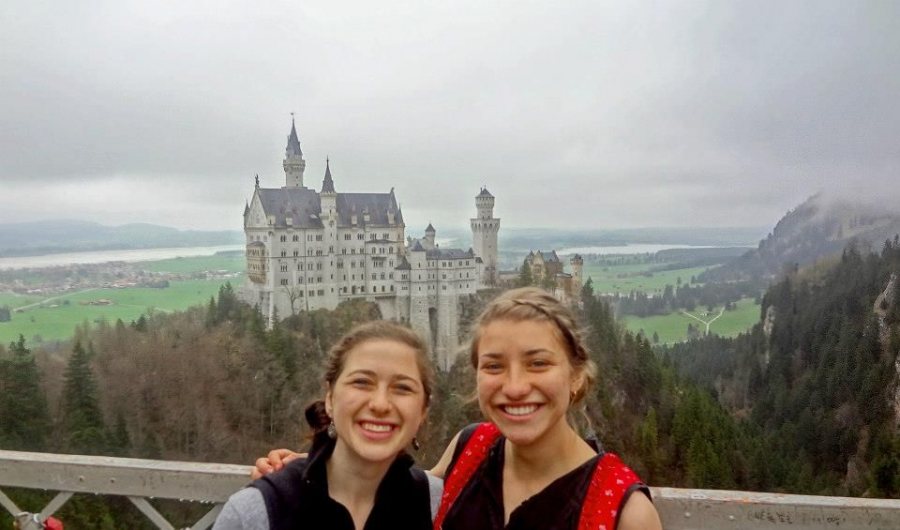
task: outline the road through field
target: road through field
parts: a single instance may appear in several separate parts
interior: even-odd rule
[[[715,317],[708,321],[703,320],[696,316],[686,311],[682,310],[681,313],[689,317],[699,321],[705,325],[705,334],[709,334],[709,328],[712,323],[724,314],[725,310],[723,306],[720,310],[719,314]]]

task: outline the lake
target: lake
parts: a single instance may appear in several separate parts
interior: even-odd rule
[[[224,245],[222,246],[194,247],[139,249],[93,251],[53,254],[37,256],[14,257],[0,258],[0,269],[15,269],[48,267],[65,265],[103,263],[114,261],[134,262],[151,261],[181,257],[206,256],[225,251],[244,251],[244,245]]]
[[[690,245],[668,244],[625,244],[627,245],[609,246],[590,246],[566,248],[557,251],[557,255],[588,254],[611,255],[654,253],[664,250],[673,249],[691,249],[724,248],[719,246],[704,246]]]

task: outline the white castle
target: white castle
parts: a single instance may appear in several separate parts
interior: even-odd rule
[[[452,364],[460,341],[459,318],[461,300],[479,289],[496,284],[497,277],[497,236],[501,220],[493,216],[494,198],[484,187],[475,198],[477,215],[470,220],[474,244],[471,249],[441,248],[435,242],[436,231],[430,222],[422,239],[406,237],[403,216],[392,187],[388,193],[337,193],[328,159],[320,192],[304,186],[305,162],[293,119],[283,165],[286,178],[285,186],[278,188],[261,188],[257,177],[253,196],[243,211],[246,240],[247,280],[239,292],[242,300],[257,306],[267,320],[321,308],[334,309],[343,300],[364,299],[377,303],[383,318],[407,322],[431,343],[439,368],[448,369]]]

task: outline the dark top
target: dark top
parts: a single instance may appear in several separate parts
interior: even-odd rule
[[[505,438],[501,436],[491,448],[486,459],[473,475],[447,513],[441,530],[495,530],[499,529],[518,530],[577,530],[583,502],[589,486],[594,469],[603,452],[562,476],[514,509],[510,516],[509,523],[504,527],[504,512],[502,488],[502,478],[505,449]],[[649,489],[642,484],[635,484],[625,493],[620,509],[635,490],[640,490],[649,496]],[[457,450],[464,446],[473,429],[466,429],[460,437]],[[458,450],[447,472],[448,476],[458,457]],[[593,448],[597,449],[596,443],[592,443]]]
[[[330,441],[313,447],[308,459],[293,461],[280,471],[266,476],[253,482],[251,486],[260,490],[265,502],[271,530],[317,529],[354,530],[353,520],[348,510],[329,496],[326,469],[325,465],[334,448],[334,442]],[[373,506],[363,530],[394,529],[425,530],[431,528],[430,498],[428,480],[422,471],[411,467],[414,459],[404,453],[394,461],[377,489]]]

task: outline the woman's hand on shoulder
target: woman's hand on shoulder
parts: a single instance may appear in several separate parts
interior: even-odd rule
[[[282,448],[270,451],[266,457],[258,458],[255,462],[255,466],[251,472],[251,479],[255,480],[273,472],[280,470],[288,463],[298,458],[304,458],[308,455],[305,453],[299,453],[286,449]]]
[[[662,526],[657,512],[653,504],[647,496],[641,492],[637,491],[630,495],[622,510],[617,528],[620,530],[662,530]]]
[[[435,466],[427,471],[432,475],[442,479],[446,478],[446,473],[451,461],[457,445],[460,434],[459,431],[448,445],[443,454]]]

